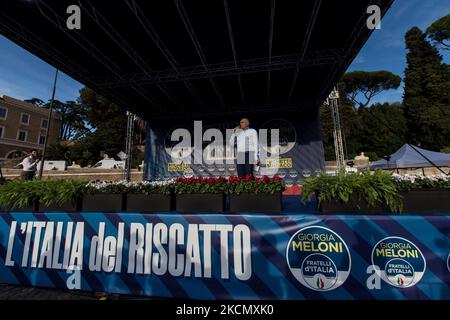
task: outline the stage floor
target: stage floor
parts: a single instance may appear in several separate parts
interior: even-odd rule
[[[282,195],[283,212],[290,213],[300,213],[298,214],[307,213],[312,213],[316,214],[321,212],[318,212],[318,211],[316,199],[314,198],[309,202],[305,204],[301,200],[301,196],[297,195]]]

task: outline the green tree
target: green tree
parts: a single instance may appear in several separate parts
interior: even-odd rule
[[[86,135],[90,130],[86,123],[87,119],[86,111],[81,104],[74,101],[70,101],[62,102],[58,100],[54,100],[54,106],[53,104],[54,111],[58,113],[61,117],[61,124],[59,138],[62,140],[67,140],[78,139]],[[50,102],[45,105],[49,106]]]
[[[64,160],[68,161],[69,164],[71,159],[70,156],[69,147],[66,145],[56,142],[58,143],[53,143],[48,145],[47,147],[46,154],[46,158],[50,160]]]
[[[430,25],[426,32],[426,33],[429,38],[434,44],[442,49],[450,51],[450,14],[439,19]]]
[[[354,71],[345,74],[341,80],[340,86],[349,100],[360,107],[364,107],[368,106],[373,98],[380,93],[387,90],[396,89],[400,86],[401,81],[401,77],[388,71]]]
[[[111,157],[115,157],[117,153],[124,150],[126,130],[126,111],[88,88],[83,88],[80,92],[80,96],[79,101],[86,113],[86,125],[91,128],[91,132],[86,135],[83,142],[85,150],[91,153],[93,158],[99,159],[102,151]]]
[[[359,139],[359,144],[362,149],[361,151],[367,153],[372,152],[371,160],[375,160],[386,155],[392,154],[405,143],[407,132],[407,127],[403,107],[400,103],[391,104],[386,103],[384,104],[375,104],[369,107],[362,107],[358,109],[358,116],[360,123],[358,135]]]
[[[41,107],[45,105],[45,102],[42,100],[38,98],[30,98],[32,99],[28,99],[24,100],[24,101],[32,104],[36,106],[40,106]]]
[[[126,126],[127,122],[126,111],[88,88],[83,88],[77,101],[70,101],[62,102],[58,100],[54,100],[53,109],[61,115],[61,119],[60,140],[66,141],[49,145],[47,152],[47,157],[54,159],[62,159],[66,160],[70,163],[73,161],[83,166],[95,164],[105,153],[114,158],[120,151],[124,151],[125,145]],[[134,143],[142,143],[145,139],[145,123],[141,120],[136,120]],[[144,156],[142,151],[134,147],[133,154],[133,166],[140,164]],[[47,109],[51,103],[44,103],[41,99],[33,98],[26,101]]]
[[[413,143],[432,150],[439,150],[443,147],[449,145],[450,129],[450,77],[449,66],[442,63],[442,57],[435,48],[427,41],[426,36],[419,28],[415,27],[407,32],[405,38],[408,51],[407,56],[407,66],[405,73],[404,105],[408,128],[408,138],[409,142]]]

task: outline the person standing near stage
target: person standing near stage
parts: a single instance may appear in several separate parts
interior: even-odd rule
[[[22,169],[21,178],[24,180],[33,180],[34,177],[37,169],[37,161],[38,163],[37,154],[37,150],[33,150],[29,153],[31,154],[25,158],[20,164],[21,164],[23,168]]]
[[[248,118],[242,118],[238,127],[234,128],[234,131],[230,138],[230,145],[234,146],[235,140],[237,145],[237,172],[239,177],[249,176],[253,177],[254,164],[259,165],[258,154],[258,135],[256,130],[249,127],[250,124]]]

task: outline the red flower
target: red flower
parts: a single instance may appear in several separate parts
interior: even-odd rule
[[[270,182],[270,178],[268,176],[264,176],[263,178],[263,182],[265,183],[269,183]]]

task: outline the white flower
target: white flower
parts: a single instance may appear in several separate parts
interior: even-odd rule
[[[402,182],[406,181],[415,184],[413,183],[420,182],[446,182],[450,181],[450,177],[444,174],[440,174],[432,175],[425,176],[421,174],[404,174],[406,175],[393,174],[392,176],[393,180],[400,182]]]
[[[89,187],[93,188],[97,190],[101,190],[109,187],[118,186],[122,186],[126,188],[137,188],[147,186],[167,186],[174,183],[176,181],[173,179],[168,179],[170,180],[156,181],[128,181],[124,180],[116,181],[92,181],[85,185]]]

